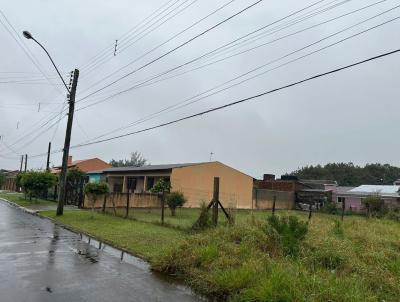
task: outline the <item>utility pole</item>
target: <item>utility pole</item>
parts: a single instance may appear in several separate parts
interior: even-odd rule
[[[49,170],[50,160],[51,144],[51,142],[49,142],[48,147],[47,160],[46,167],[46,171],[49,171],[50,169]]]
[[[18,171],[22,172],[24,157],[24,155],[21,155],[21,156],[20,170]]]
[[[63,209],[65,200],[66,192],[66,186],[68,165],[68,161],[70,145],[72,127],[74,111],[75,101],[76,92],[79,74],[79,70],[75,68],[72,85],[69,95],[69,109],[67,125],[65,140],[63,152],[62,165],[59,182],[59,193],[57,211],[56,216],[63,215]]]
[[[29,155],[25,154],[25,163],[24,172],[28,171],[27,170],[27,166],[28,156]]]

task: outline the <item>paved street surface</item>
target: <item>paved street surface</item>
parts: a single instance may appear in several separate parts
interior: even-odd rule
[[[0,301],[4,302],[41,301],[163,301],[200,301],[184,287],[169,283],[151,273],[145,263],[133,257],[126,257],[126,261],[121,262],[119,255],[116,251],[108,247],[100,250],[81,239],[80,236],[55,225],[49,221],[23,212],[0,200]]]

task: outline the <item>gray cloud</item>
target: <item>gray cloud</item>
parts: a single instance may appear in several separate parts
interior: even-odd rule
[[[340,161],[357,163],[380,162],[398,165],[398,113],[400,109],[398,81],[400,74],[399,54],[265,97],[251,102],[175,125],[102,144],[71,150],[73,158],[99,157],[105,160],[127,157],[131,151],[138,150],[153,163],[207,161],[211,151],[215,153],[214,158],[257,177],[266,172],[280,174],[304,165]],[[60,67],[65,73],[82,65],[132,27],[145,16],[166,1],[48,1],[1,1],[1,8],[18,31],[29,29],[49,50]],[[167,106],[183,100],[255,67],[396,5],[396,1],[387,1],[373,8],[198,71],[130,92],[76,113],[72,144],[79,143],[140,118]],[[216,95],[192,105],[131,128],[124,131],[132,131],[277,87],[361,59],[398,48],[399,21],[397,21]],[[104,91],[103,97],[125,88],[135,82],[184,62],[306,5],[312,1],[265,1],[249,11],[176,52]],[[4,142],[10,144],[41,119],[47,120],[49,112],[37,112],[37,102],[62,101],[65,97],[49,85],[12,85],[0,84],[0,135],[4,135]],[[226,1],[198,1],[187,10],[88,76],[83,68],[78,88],[78,99],[86,95],[85,88],[137,57],[219,6]],[[0,26],[0,71],[39,72],[6,31]],[[127,72],[172,48],[252,2],[248,0],[238,0],[232,5],[125,70]],[[303,28],[376,1],[354,0],[342,6],[262,41]],[[37,154],[47,151],[47,143],[54,134],[54,127],[25,148],[18,150],[20,144],[15,145],[17,153]],[[316,49],[361,30],[397,16],[400,10],[396,10],[312,48]],[[27,45],[48,74],[55,75],[51,65],[38,47],[26,40]],[[64,119],[58,127],[53,144],[57,148],[62,147],[65,125]],[[0,168],[19,168],[18,160],[0,158]],[[29,168],[45,167],[45,157],[30,160]],[[42,110],[58,112],[61,108],[61,103],[43,105]],[[51,156],[54,164],[61,163],[61,153]],[[12,153],[2,145],[0,155]],[[33,106],[11,106],[20,103]],[[62,89],[57,78],[54,82]]]

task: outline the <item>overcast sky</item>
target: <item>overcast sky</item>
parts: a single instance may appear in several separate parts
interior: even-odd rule
[[[400,9],[395,9],[297,52],[301,48],[394,7],[400,3],[388,0],[342,18],[285,38],[279,38],[374,3],[379,0],[322,1],[313,7],[265,29],[260,39],[194,63],[165,76],[177,76],[124,93],[82,110],[78,109],[133,86],[154,75],[175,67],[318,1],[262,1],[250,9],[159,60],[85,99],[80,99],[149,62],[255,2],[257,0],[174,0],[131,1],[79,0],[57,1],[0,0],[0,9],[19,34],[28,29],[48,50],[64,75],[76,68],[80,69],[75,117],[71,144],[76,145],[143,118],[162,109],[193,97],[271,61],[275,62],[231,83],[236,83],[272,68],[279,67],[250,80],[177,110],[165,113],[104,137],[117,135],[138,130],[266,91],[332,69],[399,48],[400,21],[396,20],[336,45],[281,67],[282,64],[400,15]],[[112,141],[70,150],[74,159],[98,157],[106,161],[128,157],[131,151],[140,151],[152,164],[208,161],[212,151],[212,159],[223,162],[255,177],[268,173],[282,174],[306,165],[333,162],[353,162],[357,164],[372,162],[388,163],[399,166],[400,53],[391,56],[216,112],[173,125]],[[19,154],[35,155],[45,152],[51,139],[54,150],[62,149],[66,125],[66,117],[57,125],[57,116],[64,105],[66,92],[45,54],[33,41],[22,40],[49,79],[46,79],[0,22],[0,168],[19,169]],[[225,7],[147,55],[143,55],[228,2]],[[277,41],[197,70],[190,70],[273,40]],[[46,156],[29,159],[28,168],[45,168]],[[155,12],[158,19],[146,24],[140,21]],[[62,153],[51,156],[51,164],[60,164]],[[113,43],[118,38],[117,56],[113,56]],[[4,17],[0,14],[0,20],[12,32]],[[96,62],[90,60],[99,53],[103,55]],[[321,12],[309,18],[311,12]],[[135,60],[123,70],[117,70]],[[52,118],[48,125],[38,128]],[[163,21],[170,17],[168,21],[156,28]]]

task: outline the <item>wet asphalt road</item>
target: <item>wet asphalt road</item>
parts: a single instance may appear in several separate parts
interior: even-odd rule
[[[128,301],[201,301],[184,287],[172,284],[156,276],[149,271],[147,264],[133,257],[127,257],[121,262],[118,252],[107,246],[99,250],[98,245],[92,240],[90,245],[78,235],[53,224],[49,221],[23,212],[0,200],[0,302],[16,301],[20,302],[25,301]]]

